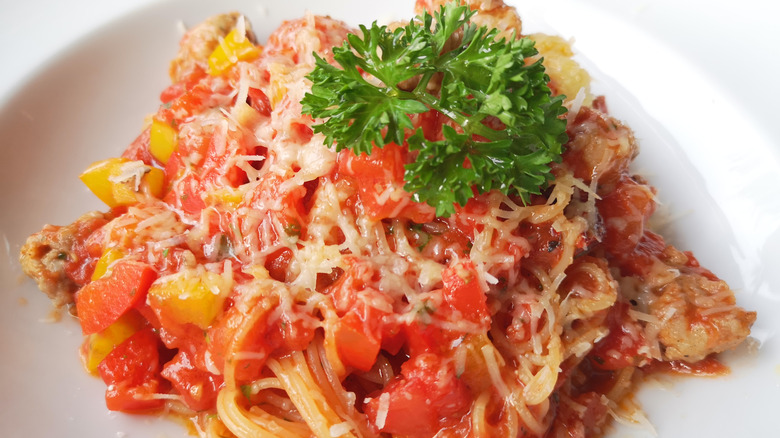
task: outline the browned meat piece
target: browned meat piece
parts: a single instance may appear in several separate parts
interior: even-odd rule
[[[628,166],[637,154],[638,150],[633,134],[630,129],[617,120],[599,111],[589,107],[582,107],[573,121],[566,129],[570,139],[566,145],[563,157],[564,164],[569,167],[576,177],[580,178],[588,185],[594,178],[598,178],[599,184],[606,184],[616,181],[622,173],[627,173]],[[605,190],[611,190],[608,186]]]
[[[466,4],[473,10],[477,10],[477,14],[472,18],[473,23],[499,29],[503,31],[502,36],[509,36],[512,32],[517,35],[521,35],[522,27],[522,21],[514,7],[508,6],[501,0],[461,0],[461,3]],[[438,11],[441,6],[449,2],[449,0],[416,0],[415,13],[420,14],[425,10],[431,13]]]
[[[735,347],[750,334],[750,329],[756,318],[756,313],[747,311],[737,306],[733,292],[724,281],[711,279],[696,273],[683,273],[658,289],[658,297],[649,306],[651,314],[660,320],[659,340],[663,348],[664,360],[680,360],[695,362],[713,353],[718,353]]]
[[[72,276],[72,272],[78,271],[77,267],[84,264],[79,255],[82,251],[76,249],[90,234],[108,222],[107,214],[96,212],[91,212],[82,216],[70,225],[64,226],[46,225],[41,231],[30,236],[21,249],[20,260],[24,272],[30,277],[36,281],[40,290],[47,294],[57,308],[73,302],[73,294],[81,287]]]
[[[237,24],[241,14],[234,12],[213,16],[187,31],[180,41],[180,47],[176,57],[171,63],[169,73],[171,80],[175,83],[184,79],[197,69],[208,71],[208,59],[210,55],[220,42]],[[245,22],[247,36],[252,42],[256,41],[248,22]]]

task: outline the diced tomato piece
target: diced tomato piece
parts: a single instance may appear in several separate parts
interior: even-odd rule
[[[268,214],[273,216],[281,222],[284,232],[289,236],[300,236],[305,234],[306,230],[302,225],[306,222],[303,220],[304,212],[303,199],[306,195],[306,188],[302,186],[295,186],[283,191],[282,185],[288,178],[269,172],[262,176],[256,189],[251,206],[268,211]],[[274,205],[267,205],[272,201]]]
[[[186,352],[180,350],[173,359],[164,366],[161,375],[169,381],[182,397],[186,405],[191,409],[197,411],[212,409],[215,405],[218,392],[223,383],[223,377],[215,375],[209,372],[197,368]]]
[[[622,275],[644,277],[650,273],[654,264],[657,263],[659,257],[665,249],[666,244],[662,236],[647,230],[640,240],[630,252],[618,254],[615,258],[616,263],[619,267]]]
[[[137,411],[158,409],[163,407],[164,400],[152,396],[164,390],[159,374],[160,368],[158,347],[160,342],[150,328],[146,328],[139,331],[114,348],[98,366],[98,372],[107,386],[106,395],[106,402],[108,409],[116,411]]]
[[[408,437],[428,437],[445,425],[457,421],[468,412],[472,402],[472,395],[464,383],[456,377],[452,367],[435,354],[423,354],[409,360],[402,365],[401,374],[392,381],[378,394],[373,394],[363,408],[371,424],[376,425],[381,432]],[[380,421],[380,415],[385,413],[384,421]]]
[[[407,349],[411,356],[429,352],[442,352],[450,348],[453,342],[476,329],[485,331],[489,329],[491,319],[489,310],[487,306],[487,296],[480,286],[475,268],[470,260],[466,260],[445,268],[442,273],[444,287],[441,292],[444,299],[439,308],[424,309],[433,322],[429,323],[422,320],[406,324],[403,328],[406,335]],[[471,324],[466,331],[450,330],[445,330],[435,321],[467,321]]]
[[[150,266],[144,263],[128,260],[120,260],[114,266],[110,275],[92,282],[83,287],[76,295],[76,307],[84,334],[92,334],[104,329],[113,323],[127,311],[145,300],[148,289],[157,277],[156,271]]]
[[[381,349],[382,349],[392,355],[398,354],[406,341],[405,333],[401,324],[396,321],[386,319],[383,322],[381,336]]]
[[[641,325],[628,316],[629,304],[624,302],[618,302],[611,309],[606,322],[610,330],[608,335],[595,344],[588,356],[594,367],[604,370],[615,370],[631,366],[637,366],[645,356],[639,353],[639,348],[646,345]]]
[[[167,203],[180,208],[185,212],[191,215],[198,215],[205,207],[205,203],[201,196],[202,188],[202,184],[198,178],[194,175],[190,174],[175,182],[164,199]],[[169,163],[174,162],[173,158],[178,154],[173,154]]]
[[[266,117],[270,116],[272,109],[270,102],[266,94],[261,90],[257,88],[250,87],[248,91],[248,104],[262,115]]]
[[[214,95],[228,94],[230,90],[230,85],[226,82],[219,81],[209,76],[205,76],[201,78],[193,77],[193,81],[186,81],[183,86],[174,86],[161,94],[161,99],[170,98],[176,94],[177,96],[158,109],[157,116],[161,121],[171,123],[181,123],[191,116],[201,112],[213,104]],[[182,89],[187,89],[183,93]]]
[[[460,333],[443,330],[440,326],[432,324],[427,324],[417,321],[402,326],[406,344],[406,350],[410,356],[415,356],[426,353],[435,353],[439,354],[443,351],[448,350],[454,341],[462,335]]]
[[[463,207],[455,205],[456,212],[452,217],[455,228],[470,239],[473,240],[475,234],[482,231],[483,225],[477,222],[476,219],[483,216],[488,212],[489,208],[486,195],[476,195],[469,199]]]
[[[292,258],[292,251],[288,248],[281,248],[268,256],[265,263],[265,267],[268,271],[270,277],[278,281],[285,281],[287,273],[287,269]]]
[[[260,304],[255,304],[246,314],[235,307],[231,307],[206,331],[207,342],[205,347],[218,371],[223,372],[227,361],[230,360],[235,369],[235,377],[237,381],[242,382],[252,381],[260,376],[267,357],[275,348],[268,343],[267,334],[268,330],[267,323],[268,309]],[[251,358],[237,358],[226,355],[233,351],[251,353]]]
[[[340,316],[344,314],[358,301],[357,297],[357,293],[371,286],[372,281],[376,279],[376,272],[371,264],[367,262],[363,262],[356,259],[350,259],[348,268],[330,288],[325,292],[331,295],[336,309]]]
[[[197,84],[203,78],[207,77],[207,73],[200,67],[195,67],[189,74],[177,82],[170,85],[160,94],[160,101],[163,103],[168,103],[181,96]]]
[[[314,337],[314,331],[311,325],[306,325],[306,319],[302,317],[292,318],[284,312],[279,319],[269,327],[266,337],[270,348],[280,349],[284,351],[298,351],[305,350],[312,341]],[[299,305],[294,305],[291,314],[296,315],[303,315],[306,310],[300,309]]]
[[[606,231],[603,240],[604,247],[613,255],[629,253],[638,245],[644,234],[644,227],[646,222],[655,209],[654,193],[650,187],[639,183],[627,176],[623,176],[618,182],[614,190],[598,201],[596,205],[603,220]]]
[[[400,332],[399,327],[387,328],[385,320],[388,313],[367,303],[383,302],[390,307],[389,298],[371,286],[377,272],[369,263],[354,261],[349,268],[327,291],[333,300],[334,306],[340,318],[334,330],[336,346],[340,358],[345,365],[367,372],[374,364],[383,342],[383,335],[397,336]],[[402,339],[388,339],[388,344],[396,353],[402,344]]]
[[[380,325],[376,320],[377,316],[363,316],[355,307],[340,319],[335,334],[336,347],[340,358],[345,365],[364,371],[368,371],[373,367],[380,349],[381,337]],[[371,313],[375,313],[371,307],[364,307]]]
[[[146,165],[152,165],[154,159],[149,149],[150,139],[150,129],[145,129],[127,148],[121,155],[124,158],[135,161],[139,160],[143,161]]]
[[[425,139],[431,141],[438,141],[442,139],[442,126],[444,121],[449,119],[437,110],[429,110],[431,111],[419,114],[417,124],[422,128]]]
[[[381,148],[374,148],[370,155],[363,154],[357,155],[346,149],[340,153],[338,161],[338,172],[341,177],[353,178],[358,188],[358,196],[366,213],[374,220],[379,220],[392,217],[406,218],[417,223],[431,222],[435,217],[435,209],[429,205],[412,201],[410,193],[404,190],[404,167],[406,150],[400,146],[390,143]]]
[[[486,295],[479,283],[477,273],[471,261],[467,261],[447,268],[442,273],[442,278],[444,286],[443,294],[447,303],[453,310],[460,312],[462,318],[471,322],[482,325],[486,331],[490,323],[490,314],[486,302]]]

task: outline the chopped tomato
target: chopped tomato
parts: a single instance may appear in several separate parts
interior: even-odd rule
[[[449,267],[442,272],[442,278],[444,286],[444,296],[446,301],[451,308],[460,312],[462,318],[468,321],[481,325],[486,330],[490,322],[490,314],[486,304],[486,294],[481,287],[478,280],[477,273],[471,261],[467,261],[453,266]]]
[[[457,378],[452,367],[435,354],[423,354],[410,359],[402,365],[400,374],[380,392],[371,396],[363,408],[371,424],[376,425],[379,431],[409,437],[430,437],[445,424],[446,419],[458,419],[467,413],[471,405],[472,396],[463,381]]]
[[[163,407],[164,400],[152,397],[164,389],[159,374],[160,369],[158,348],[160,343],[154,333],[148,328],[139,331],[114,348],[98,366],[98,371],[102,379],[107,384],[106,397],[106,402],[108,409],[116,411],[137,411],[158,409]]]
[[[229,308],[205,333],[206,341],[205,346],[216,368],[222,373],[229,360],[235,368],[235,379],[240,382],[245,382],[253,380],[259,377],[265,364],[266,359],[273,349],[268,343],[266,336],[268,330],[267,325],[268,309],[260,303],[251,307],[250,312],[243,312],[234,306]],[[237,358],[232,356],[232,352],[242,352],[249,353],[247,358]]]
[[[76,307],[84,334],[93,334],[108,327],[127,311],[145,300],[147,292],[153,281],[157,278],[157,274],[152,267],[144,263],[130,260],[120,260],[114,266],[111,274],[90,283],[83,287],[76,295]]]
[[[638,243],[630,252],[618,254],[615,258],[616,263],[619,267],[622,275],[644,277],[650,273],[654,264],[655,264],[665,248],[666,244],[662,236],[645,229],[644,234]]]
[[[349,268],[327,291],[333,300],[338,315],[340,319],[334,328],[336,347],[340,358],[345,365],[367,372],[373,366],[383,342],[384,332],[393,337],[399,330],[385,330],[385,317],[389,314],[368,303],[381,303],[390,306],[389,298],[370,285],[375,278],[376,272],[369,263],[355,261]],[[401,347],[397,339],[388,339],[388,347],[396,350]]]
[[[279,220],[286,235],[292,237],[305,235],[306,231],[301,225],[305,223],[303,219],[304,213],[303,198],[307,195],[305,186],[295,185],[286,190],[284,184],[289,178],[269,172],[262,176],[255,191],[251,206],[266,211],[275,219]]]
[[[227,82],[220,81],[208,76],[199,77],[195,75],[190,79],[185,79],[183,85],[179,86],[175,84],[170,88],[161,94],[161,99],[169,99],[175,96],[177,97],[165,102],[165,105],[161,106],[157,113],[157,117],[161,120],[166,122],[179,124],[183,122],[192,115],[200,113],[216,103],[213,100],[215,95],[227,94],[231,91],[230,86]]]
[[[594,367],[604,370],[615,370],[631,366],[637,366],[641,360],[646,357],[639,352],[640,347],[646,345],[641,325],[628,316],[629,304],[624,302],[618,302],[611,309],[606,322],[609,329],[609,334],[598,342],[588,356]]]
[[[406,324],[402,327],[404,335],[406,339],[406,350],[410,356],[414,356],[431,352],[439,354],[443,351],[450,349],[453,341],[461,336],[457,333],[443,330],[440,326],[432,324],[428,324],[418,321],[414,321]]]
[[[141,160],[147,165],[152,165],[154,159],[149,149],[150,139],[150,129],[145,129],[128,147],[122,154],[121,157],[134,161]]]
[[[173,387],[182,397],[186,405],[192,410],[199,411],[210,409],[215,405],[218,392],[223,383],[223,378],[206,371],[197,368],[191,359],[189,354],[180,350],[173,359],[164,366],[161,375],[165,378],[170,381]]]
[[[285,281],[287,273],[287,269],[293,255],[291,250],[288,248],[281,248],[268,256],[264,265],[268,272],[270,277],[278,281]]]
[[[368,371],[373,367],[380,349],[381,341],[381,334],[380,323],[374,317],[363,315],[354,307],[339,320],[335,335],[335,340],[339,357],[346,366],[350,366],[363,371]],[[369,314],[374,309],[370,307],[365,307]]]
[[[406,150],[400,146],[390,143],[381,148],[374,148],[370,155],[363,154],[357,155],[346,149],[340,153],[338,161],[338,172],[341,177],[353,178],[358,188],[358,197],[368,216],[375,220],[379,220],[393,217],[406,218],[417,223],[431,222],[435,217],[435,209],[429,205],[412,201],[410,193],[404,190],[404,167]]]
[[[455,205],[456,212],[452,217],[452,222],[457,229],[471,240],[473,240],[475,234],[482,231],[483,225],[477,222],[475,218],[483,217],[488,212],[489,208],[487,200],[487,194],[477,195],[469,199],[463,207]]]
[[[603,243],[606,249],[613,255],[629,253],[638,245],[644,234],[644,225],[655,209],[654,194],[649,186],[639,183],[627,176],[623,176],[619,181],[614,190],[597,202],[597,207],[604,222],[605,232]]]
[[[235,157],[238,155],[245,155],[249,153],[248,140],[239,131],[228,131],[228,139],[219,139],[219,136],[212,136],[209,140],[205,158],[199,166],[201,178],[203,182],[212,186],[220,186],[225,182],[230,186],[235,188],[248,181],[245,172],[236,163]],[[227,145],[217,143],[226,141]]]
[[[186,213],[193,215],[198,215],[205,207],[205,203],[201,196],[203,186],[197,176],[190,174],[175,182],[166,196],[165,195],[164,201],[172,206],[180,208]],[[177,153],[174,153],[169,161],[169,165],[173,162],[178,162]]]
[[[305,350],[312,341],[314,337],[313,324],[307,324],[305,317],[296,317],[290,318],[289,314],[283,313],[279,319],[269,327],[266,335],[266,339],[269,346],[278,350],[289,351],[300,351]],[[290,313],[299,316],[305,315],[306,311],[302,309],[296,303]]]
[[[271,105],[267,96],[263,91],[257,88],[249,87],[247,99],[249,105],[253,108],[260,114],[266,117],[270,116],[272,109]]]
[[[491,319],[489,310],[487,306],[487,298],[479,283],[475,269],[471,261],[467,260],[451,266],[447,267],[442,273],[444,287],[441,291],[444,300],[438,308],[434,305],[425,306],[419,310],[421,317],[417,320],[407,324],[403,328],[406,338],[408,353],[412,356],[431,352],[438,353],[448,350],[455,341],[477,330],[485,332],[489,329]],[[456,329],[444,330],[438,322],[444,321],[453,322],[463,321],[470,324],[463,332]]]
[[[195,67],[192,71],[179,81],[168,86],[160,95],[160,101],[163,103],[168,103],[180,97],[189,90],[196,85],[199,81],[207,76],[206,72],[201,67]]]

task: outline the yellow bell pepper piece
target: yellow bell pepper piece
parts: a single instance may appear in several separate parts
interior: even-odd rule
[[[98,161],[89,166],[80,176],[83,183],[102,201],[111,207],[116,205],[113,194],[112,185],[109,180],[113,170],[116,165],[121,162],[119,158],[112,158],[106,160]]]
[[[156,168],[150,167],[147,172],[142,179],[143,183],[148,191],[148,193],[157,198],[162,198],[163,194],[164,184],[165,175],[163,170]]]
[[[131,336],[143,326],[143,320],[141,316],[135,312],[128,312],[111,325],[100,332],[89,335],[86,340],[84,346],[84,360],[85,366],[90,373],[95,374],[98,366],[113,349]]]
[[[150,153],[159,161],[164,164],[167,164],[168,160],[175,149],[177,144],[177,131],[170,124],[154,119],[150,128]]]
[[[93,281],[98,279],[104,276],[107,272],[109,267],[116,261],[124,257],[124,253],[118,249],[112,248],[107,248],[103,253],[97,262],[91,278]]]
[[[246,36],[238,33],[236,29],[232,29],[228,34],[213,51],[209,57],[208,61],[209,67],[209,73],[213,76],[219,76],[239,61],[249,61],[260,55],[260,48],[252,43]]]
[[[206,201],[210,204],[221,204],[233,208],[237,208],[243,200],[244,193],[241,190],[230,187],[226,187],[209,191],[211,192],[206,193]]]
[[[134,161],[124,158],[111,158],[104,160],[98,161],[89,166],[80,176],[83,183],[100,199],[111,208],[124,205],[132,205],[138,203],[138,194],[144,191],[158,198],[163,195],[164,172],[160,169],[144,165],[142,161]],[[141,181],[137,185],[136,180],[140,177]]]
[[[202,329],[207,329],[215,317],[221,312],[225,298],[232,287],[232,283],[219,274],[203,270],[189,270],[169,277],[152,285],[148,292],[148,302],[162,319],[168,319],[180,324],[192,323]]]

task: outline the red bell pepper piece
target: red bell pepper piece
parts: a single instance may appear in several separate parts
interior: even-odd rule
[[[86,335],[98,332],[108,327],[127,311],[145,300],[148,289],[157,277],[156,271],[150,266],[144,263],[128,260],[120,260],[114,266],[110,275],[92,282],[83,287],[76,295],[76,306],[83,332]]]

